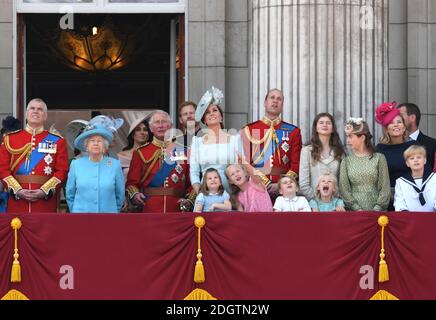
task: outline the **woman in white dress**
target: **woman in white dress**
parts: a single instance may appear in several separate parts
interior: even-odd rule
[[[201,184],[202,176],[207,169],[214,168],[218,171],[221,177],[224,188],[228,191],[228,184],[225,172],[226,165],[237,163],[238,153],[242,155],[242,143],[239,135],[229,135],[223,128],[223,113],[221,106],[223,99],[223,94],[219,89],[212,87],[203,96],[200,101],[196,110],[195,120],[200,122],[208,128],[202,129],[201,134],[193,138],[191,147],[190,162],[190,178],[194,191],[198,194]]]

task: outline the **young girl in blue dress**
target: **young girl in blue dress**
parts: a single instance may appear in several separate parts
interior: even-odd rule
[[[230,211],[232,207],[229,194],[224,189],[220,175],[217,170],[213,168],[206,169],[203,179],[203,181],[200,188],[200,192],[196,198],[194,208],[194,212],[202,212],[225,211]]]

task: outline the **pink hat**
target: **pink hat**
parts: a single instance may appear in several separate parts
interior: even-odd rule
[[[380,124],[385,127],[386,127],[393,121],[396,116],[400,115],[400,111],[396,107],[397,103],[395,102],[387,102],[378,106],[376,110],[376,122]]]

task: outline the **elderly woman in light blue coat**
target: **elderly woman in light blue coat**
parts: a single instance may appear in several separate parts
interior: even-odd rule
[[[74,143],[75,147],[83,152],[85,152],[82,157],[72,161],[66,186],[66,199],[71,213],[119,213],[124,201],[125,194],[124,179],[120,161],[105,155],[113,138],[113,134],[109,125],[97,123],[89,128],[76,138]]]

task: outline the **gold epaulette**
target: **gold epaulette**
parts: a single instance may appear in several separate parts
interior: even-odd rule
[[[298,179],[298,174],[295,172],[291,170],[289,170],[286,174],[286,176],[293,177],[291,178]]]
[[[62,139],[65,138],[57,131],[48,131],[49,133]]]
[[[62,183],[58,178],[54,177],[53,177],[47,181],[44,185],[39,188],[47,195],[51,192],[54,194],[58,185]]]
[[[146,142],[146,143],[136,148],[135,151],[139,151],[138,150],[143,148],[144,147],[148,146],[150,143],[151,142]]]
[[[7,136],[18,133],[22,131],[22,129],[17,129],[19,130],[12,131],[5,133],[4,132],[4,136]]]
[[[137,151],[140,158],[144,163],[145,164],[147,164],[151,162],[157,158],[159,158],[162,152],[160,149],[157,149],[152,155],[149,159],[146,159],[142,153],[141,151],[140,153],[140,148],[139,148],[135,151]]]

